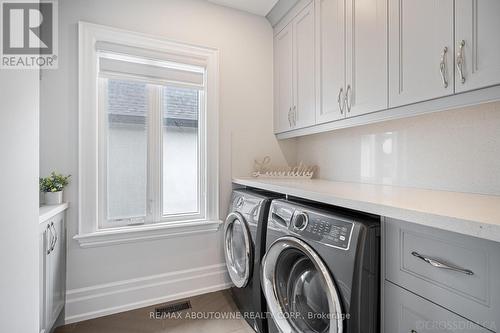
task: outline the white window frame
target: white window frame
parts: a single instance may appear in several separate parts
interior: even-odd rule
[[[221,224],[219,216],[219,164],[218,119],[219,69],[218,64],[219,52],[215,49],[174,42],[158,37],[79,21],[79,208],[78,234],[74,237],[82,247],[86,247],[166,237],[218,230]],[[200,214],[187,219],[180,216],[163,216],[150,223],[138,226],[123,226],[112,228],[100,228],[103,204],[102,179],[99,179],[99,159],[102,153],[99,145],[100,127],[98,104],[99,89],[98,52],[95,45],[99,42],[117,44],[161,54],[167,61],[191,63],[205,68],[204,87],[201,100],[205,105],[205,112],[200,112],[199,129],[199,166],[202,172],[199,173]],[[152,179],[147,179],[152,184],[156,184],[156,188],[150,191],[161,195],[161,171],[155,168],[149,172]],[[161,216],[161,198],[157,198],[152,216]],[[156,158],[161,158],[161,151],[155,153]],[[162,135],[161,131],[156,135]]]

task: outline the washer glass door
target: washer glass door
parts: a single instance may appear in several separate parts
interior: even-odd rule
[[[247,285],[252,273],[253,251],[250,231],[244,217],[239,213],[231,212],[226,219],[224,231],[224,250],[227,268],[232,281],[236,287],[241,288],[245,287]]]
[[[327,268],[317,254],[305,242],[293,237],[282,237],[269,248],[264,259],[262,273],[262,283],[267,302],[275,323],[282,332],[341,333],[343,328],[339,295]]]

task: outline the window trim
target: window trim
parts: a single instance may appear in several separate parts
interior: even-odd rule
[[[161,37],[148,35],[80,21],[78,25],[79,35],[79,195],[78,234],[74,238],[78,240],[81,246],[101,238],[110,244],[124,239],[124,235],[141,233],[141,237],[132,237],[132,239],[148,239],[147,234],[151,233],[151,238],[157,238],[159,234],[168,235],[185,234],[182,230],[191,232],[194,225],[196,230],[214,230],[214,225],[222,224],[219,217],[219,148],[218,131],[219,77],[219,50],[170,41]],[[206,72],[204,86],[205,118],[205,125],[199,136],[199,140],[205,140],[205,150],[199,154],[206,156],[199,163],[206,163],[204,171],[206,212],[204,219],[180,222],[173,220],[145,225],[99,229],[99,158],[100,150],[99,146],[98,97],[98,68],[96,44],[100,42],[121,45],[160,54],[177,62],[181,59],[185,59],[188,66],[190,61],[197,66],[204,65]]]
[[[214,221],[185,221],[178,223],[161,223],[145,225],[134,227],[121,227],[105,229],[96,232],[84,234],[78,234],[72,238],[79,242],[81,248],[87,248],[114,245],[142,241],[188,236],[199,234],[205,234],[208,232],[216,232],[220,229],[222,222],[218,220]]]

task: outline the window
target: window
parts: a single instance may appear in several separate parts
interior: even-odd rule
[[[104,70],[99,72],[99,93],[98,113],[104,115],[100,118],[102,130],[98,145],[102,148],[99,179],[103,180],[102,189],[100,227],[104,228],[162,222],[205,219],[203,192],[200,182],[203,178],[200,152],[203,148],[204,142],[200,142],[200,114],[204,112],[203,87],[190,87],[177,84],[151,81],[148,77],[138,77],[134,79],[121,74],[113,73]],[[155,179],[159,179],[160,186],[154,186]],[[102,57],[111,56],[103,53]]]
[[[217,51],[175,43],[138,34],[86,23],[80,23],[80,194],[80,215],[78,239],[82,245],[95,241],[94,237],[116,233],[139,231],[144,232],[149,225],[154,230],[175,226],[194,226],[219,224],[218,209],[217,74]]]

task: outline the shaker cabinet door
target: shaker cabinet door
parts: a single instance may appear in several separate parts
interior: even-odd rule
[[[294,128],[300,128],[310,126],[315,124],[315,61],[315,43],[314,32],[315,28],[314,11],[314,2],[311,2],[308,6],[301,11],[293,21],[294,39],[294,62],[294,77],[293,81],[294,85],[294,101],[292,109],[292,123]]]
[[[491,332],[486,329],[472,322],[426,300],[398,286],[386,281],[384,286],[385,290],[384,295],[384,333],[428,333],[432,332],[465,333],[486,333]]]
[[[52,249],[47,257],[48,263],[47,267],[48,279],[47,298],[48,296],[48,307],[47,309],[49,318],[48,323],[49,325],[53,325],[64,305],[65,299],[65,239],[64,214],[60,214],[55,217],[51,223],[51,227],[53,236],[53,242]]]
[[[454,94],[454,20],[453,16],[454,0],[389,0],[389,106],[394,107],[418,102]]]
[[[455,89],[457,93],[489,86],[493,85],[500,84],[500,1],[496,0],[456,0],[455,5],[455,57],[456,61],[455,82],[456,82]]]
[[[274,37],[274,102],[274,129],[277,134],[291,129],[292,125],[292,121],[291,116],[293,100],[293,87],[292,82],[293,78],[292,71],[293,67],[292,63],[293,53],[293,47],[292,25],[290,24]]]
[[[387,10],[388,0],[348,0],[346,7],[347,18],[346,31],[347,40],[346,45],[346,74],[347,78],[346,89],[346,105],[347,117],[360,115],[388,108],[388,76],[387,53],[388,39],[387,34],[388,30],[388,19]]]
[[[47,302],[47,291],[48,279],[47,272],[48,258],[48,254],[50,239],[48,228],[44,225],[43,229],[39,232],[39,274],[40,278],[39,287],[39,298],[40,313],[39,320],[39,332],[43,333],[47,332],[48,311]]]
[[[323,123],[344,118],[345,70],[345,4],[344,0],[318,0],[316,6],[316,15],[317,19],[316,26],[317,49],[316,59],[317,65],[318,105],[316,111],[316,117],[317,123]]]

